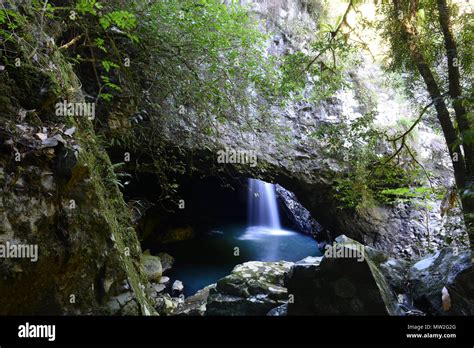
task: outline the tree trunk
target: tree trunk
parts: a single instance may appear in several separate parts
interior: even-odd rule
[[[474,196],[469,192],[472,188],[474,179],[474,150],[473,145],[464,141],[464,133],[471,131],[472,126],[469,121],[467,115],[467,111],[463,103],[462,94],[457,47],[452,31],[452,27],[450,17],[450,10],[447,4],[446,0],[437,0],[440,24],[443,34],[448,64],[449,94],[452,99],[453,107],[455,112],[463,148],[465,156],[466,173],[466,182],[463,188],[469,190],[467,194],[461,191],[461,198],[463,206],[464,216],[466,225],[470,238],[471,250],[474,250]]]
[[[394,0],[396,15],[403,14],[400,24],[402,37],[410,53],[411,59],[416,66],[425,83],[428,92],[435,106],[437,113],[437,117],[442,128],[452,162],[456,184],[461,197],[464,218],[470,241],[471,250],[474,250],[474,197],[470,194],[463,193],[469,187],[472,180],[472,173],[468,170],[473,167],[472,147],[464,144],[462,153],[460,146],[462,142],[462,132],[469,130],[469,123],[467,122],[466,111],[462,104],[459,71],[454,59],[457,59],[457,51],[451,28],[445,0],[438,0],[438,5],[440,9],[440,24],[443,30],[448,59],[449,93],[453,101],[461,136],[453,125],[444,97],[426,60],[418,44],[416,28],[411,22],[416,15],[416,1],[411,1],[408,13],[404,11],[400,0]]]

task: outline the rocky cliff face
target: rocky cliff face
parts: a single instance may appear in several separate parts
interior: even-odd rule
[[[279,203],[284,215],[288,221],[288,225],[295,230],[311,235],[317,240],[322,242],[327,241],[329,237],[323,227],[311,216],[310,212],[299,203],[294,194],[277,184],[275,187]]]
[[[141,248],[131,223],[131,216],[118,188],[109,157],[99,146],[90,118],[58,116],[55,109],[56,102],[85,103],[80,82],[74,74],[71,67],[56,49],[53,54],[48,48],[52,41],[44,35],[35,42],[37,49],[34,60],[22,55],[19,66],[0,69],[0,227],[0,243],[3,247],[0,262],[0,314],[153,314],[154,310],[143,290],[146,283],[140,258]],[[40,32],[36,22],[31,24],[31,32]],[[23,47],[18,47],[19,52],[24,52]]]

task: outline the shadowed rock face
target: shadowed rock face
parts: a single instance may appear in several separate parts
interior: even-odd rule
[[[458,252],[450,248],[445,248],[438,252],[412,262],[398,259],[390,259],[386,255],[365,246],[365,260],[359,263],[355,258],[342,258],[324,257],[320,264],[295,264],[289,273],[286,283],[288,293],[294,295],[294,303],[288,302],[288,315],[330,315],[334,314],[351,315],[371,315],[375,314],[402,315],[472,315],[474,308],[473,276],[470,251]],[[356,242],[341,235],[337,240],[341,246],[360,245]],[[443,288],[446,288],[449,298],[449,308],[443,308]]]
[[[374,262],[366,253],[365,249],[361,244],[346,238],[338,238],[337,248],[338,253],[322,259],[321,264],[297,264],[292,267],[286,283],[289,293],[294,296],[294,301],[288,303],[288,315],[392,315],[396,314],[395,294]],[[353,251],[355,246],[360,247],[365,258],[357,258]]]
[[[471,266],[458,274],[451,284],[448,285],[447,289],[451,299],[452,308],[452,312],[448,314],[454,313],[457,315],[474,315],[474,269],[471,264]]]
[[[0,244],[33,245],[38,246],[38,260],[33,262],[25,258],[0,258],[0,315],[127,314],[150,314],[154,312],[142,288],[146,282],[140,259],[141,250],[125,203],[113,177],[110,160],[105,152],[99,148],[92,125],[87,118],[58,117],[54,111],[54,102],[65,99],[80,103],[84,102],[80,84],[71,67],[58,52],[47,56],[41,48],[35,55],[40,62],[47,60],[48,64],[29,64],[27,68],[2,71],[0,75],[0,207]],[[41,32],[32,22],[31,32]],[[46,47],[45,42],[35,42],[36,47]],[[128,257],[123,251],[128,247]]]
[[[277,196],[284,215],[289,222],[288,226],[306,234],[313,236],[316,240],[320,241],[328,239],[322,226],[313,218],[308,210],[299,203],[295,195],[291,192],[279,185],[275,185]]]
[[[473,276],[472,272],[471,251],[461,251],[451,248],[445,248],[438,252],[415,262],[411,266],[408,271],[409,290],[413,297],[414,303],[417,307],[430,314],[435,315],[472,315],[474,308]],[[447,288],[451,301],[451,305],[448,310],[444,310],[442,304],[442,291],[445,286]]]

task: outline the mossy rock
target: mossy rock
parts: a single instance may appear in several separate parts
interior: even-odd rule
[[[143,255],[142,258],[143,265],[144,267],[144,271],[149,281],[153,281],[158,282],[162,276],[163,270],[160,258],[158,256],[148,255]]]

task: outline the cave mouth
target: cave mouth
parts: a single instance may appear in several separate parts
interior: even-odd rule
[[[230,274],[235,265],[250,261],[288,261],[295,262],[310,256],[321,256],[317,241],[312,236],[297,230],[289,218],[277,195],[274,185],[255,179],[242,178],[230,187],[222,186],[222,182],[216,178],[191,179],[180,185],[186,208],[169,215],[158,217],[159,211],[150,209],[140,225],[151,225],[145,221],[158,218],[159,224],[151,224],[154,231],[142,241],[142,250],[149,250],[152,255],[167,253],[175,259],[174,266],[164,275],[170,278],[172,284],[176,279],[184,283],[184,296],[191,296],[201,289]]]

